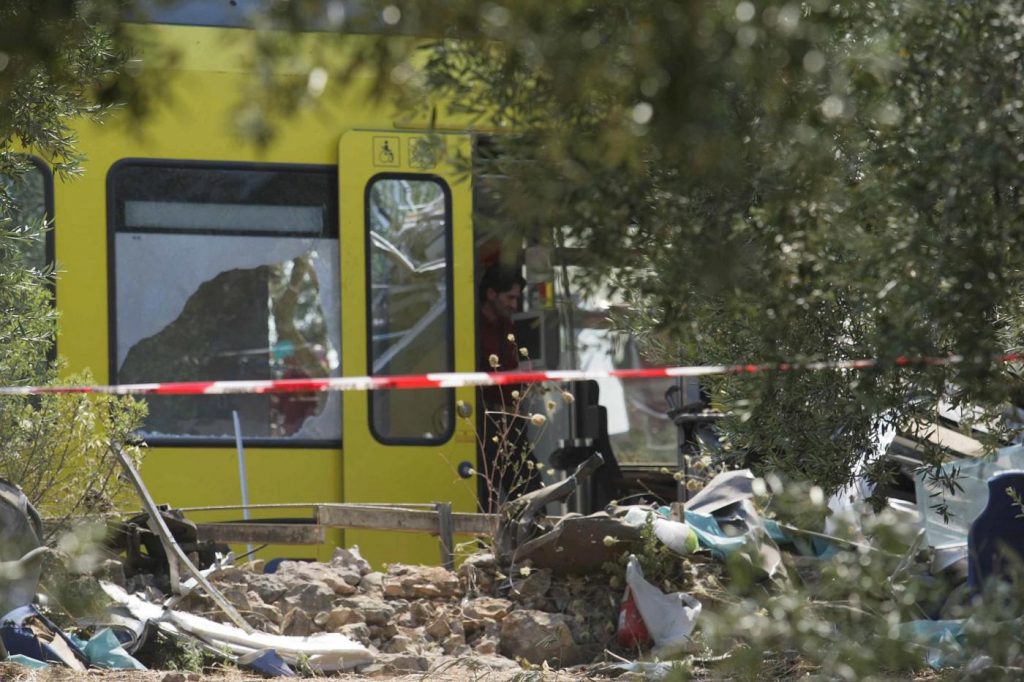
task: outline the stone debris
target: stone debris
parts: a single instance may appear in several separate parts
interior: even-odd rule
[[[455,573],[442,567],[395,564],[378,573],[353,549],[338,549],[329,563],[283,561],[273,574],[258,573],[243,567],[230,567],[209,578],[244,616],[267,633],[304,636],[322,632],[338,632],[368,647],[375,657],[374,663],[359,670],[369,676],[424,672],[468,658],[491,670],[511,669],[526,664],[563,667],[596,660],[611,642],[618,613],[618,600],[609,599],[608,577],[602,573],[591,578],[555,578],[550,570],[517,569],[513,577],[503,575],[490,554],[480,553],[468,558]],[[224,619],[213,603],[198,593],[188,596],[178,608],[216,619]]]

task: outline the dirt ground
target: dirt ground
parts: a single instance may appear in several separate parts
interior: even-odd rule
[[[591,667],[557,671],[537,669],[507,670],[496,671],[476,664],[474,657],[467,657],[452,665],[442,666],[435,670],[411,674],[370,677],[356,674],[335,674],[315,679],[328,679],[343,682],[370,681],[393,682],[578,682],[615,679],[619,682],[652,682],[659,678],[638,673],[624,673],[615,677]],[[30,670],[18,665],[0,663],[0,681],[7,682],[265,682],[266,678],[247,674],[236,669],[228,669],[201,674],[160,671],[111,671],[93,670],[85,672],[76,672],[65,669]],[[808,679],[809,669],[799,664],[793,666],[774,667],[769,665],[757,678],[761,680],[785,680]],[[874,678],[880,680],[910,680],[914,682],[950,682],[961,679],[961,671],[923,671],[911,677],[899,676]],[[673,676],[662,678],[669,681],[686,679],[707,681],[729,679],[700,670],[692,672],[693,677]]]
[[[63,669],[31,670],[15,664],[0,664],[0,680],[8,682],[165,682],[265,682],[266,678],[246,674],[237,670],[227,670],[210,674],[124,671],[117,672],[94,670],[86,672],[76,672]],[[383,682],[462,682],[468,680],[479,682],[576,682],[593,678],[589,674],[538,670],[494,671],[469,665],[459,665],[430,672],[384,677],[369,677],[353,674],[331,675],[329,679],[344,682],[375,680]]]

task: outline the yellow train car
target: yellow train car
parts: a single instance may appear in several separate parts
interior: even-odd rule
[[[77,129],[87,160],[82,179],[55,185],[57,304],[61,317],[58,349],[74,370],[90,368],[98,381],[117,383],[203,379],[258,379],[474,370],[473,343],[455,343],[474,336],[472,203],[469,179],[458,175],[450,160],[470,152],[468,135],[427,136],[394,128],[398,113],[370,103],[357,86],[344,89],[325,84],[317,110],[290,118],[267,147],[243,143],[232,132],[236,107],[250,81],[246,59],[250,30],[233,26],[196,26],[189,23],[244,23],[241,10],[234,17],[218,2],[214,16],[195,2],[161,22],[138,27],[149,44],[175,50],[177,59],[148,76],[166,86],[161,105],[138,124],[119,117]],[[455,418],[455,400],[474,403],[473,390],[440,390],[405,393],[153,397],[143,435],[149,447],[142,473],[156,499],[181,508],[241,503],[235,427],[243,435],[249,504],[316,502],[452,502],[456,510],[475,511],[475,487],[455,472],[462,461],[476,461],[473,422]],[[437,560],[437,541],[429,538],[351,532],[324,546],[269,550],[327,559],[334,544],[359,544],[371,560]],[[310,41],[359,41],[312,33]],[[206,514],[206,518],[239,518],[236,511]]]
[[[472,180],[456,166],[474,151],[469,133],[416,130],[399,124],[403,113],[371,101],[358,80],[343,87],[328,81],[314,83],[319,106],[281,121],[266,147],[244,142],[232,132],[242,95],[251,84],[249,3],[182,2],[166,7],[154,2],[148,22],[136,27],[146,44],[175,50],[176,59],[163,62],[142,56],[148,78],[160,85],[159,105],[140,122],[121,115],[76,127],[86,172],[77,180],[52,184],[57,305],[60,315],[58,350],[74,371],[89,369],[101,383],[290,378],[476,370],[478,240],[474,234]],[[477,511],[477,482],[459,477],[460,464],[477,462],[476,421],[457,416],[457,402],[477,410],[473,389],[277,395],[153,396],[142,435],[148,447],[142,473],[155,499],[179,508],[240,505],[242,494],[236,438],[243,442],[248,500],[251,505],[345,502],[390,503],[451,502],[455,511]],[[329,559],[335,545],[359,545],[370,561],[438,561],[436,538],[349,530],[330,532],[325,545],[267,548],[262,555]],[[355,48],[366,37],[309,33],[295,38],[328,52]],[[601,347],[591,358],[600,365],[609,349],[596,329],[561,334],[574,348],[582,338]],[[630,400],[622,394],[610,420],[628,421]],[[240,518],[237,509],[193,515],[208,521]],[[549,445],[561,432],[554,425],[545,436]],[[282,512],[256,510],[252,516],[283,516]],[[658,445],[673,460],[674,442]]]

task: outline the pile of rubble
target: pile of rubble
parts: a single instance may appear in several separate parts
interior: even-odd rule
[[[818,489],[792,491],[818,509],[831,511],[823,532],[807,530],[766,514],[754,501],[768,492],[767,482],[744,470],[719,473],[683,506],[613,506],[598,515],[546,517],[543,510],[551,500],[574,490],[575,477],[507,503],[501,511],[491,550],[467,557],[455,571],[440,567],[397,564],[376,571],[355,548],[338,548],[330,561],[256,561],[242,565],[199,559],[193,527],[158,509],[145,524],[129,522],[120,536],[128,541],[90,578],[62,576],[55,582],[110,598],[89,642],[61,632],[32,601],[37,577],[61,567],[35,539],[0,561],[11,609],[0,622],[0,639],[26,665],[52,661],[81,671],[90,666],[145,668],[133,657],[156,632],[265,675],[351,671],[367,676],[385,676],[471,667],[510,674],[524,667],[575,668],[589,676],[601,672],[667,673],[672,659],[694,667],[736,664],[739,670],[761,670],[762,653],[775,650],[787,666],[803,657],[828,675],[897,664],[906,670],[964,665],[994,671],[998,660],[968,642],[979,606],[1006,604],[1005,594],[986,603],[981,577],[1013,577],[998,549],[1018,539],[1019,490],[1024,490],[1024,473],[1017,470],[987,479],[989,505],[970,529],[973,548],[927,546],[928,523],[899,521],[889,508],[850,536],[832,535],[828,524],[861,517],[845,494],[826,501]],[[38,536],[39,520],[30,515],[6,528]],[[78,633],[87,619],[63,603]],[[828,608],[835,602],[873,604],[853,611]],[[10,488],[7,512],[27,509]],[[1015,619],[1002,618],[1013,645],[1017,646]],[[1003,454],[1014,462],[1024,461],[1024,447]],[[893,648],[876,661],[874,648]],[[863,618],[870,607],[885,618]],[[772,484],[772,492],[781,498],[784,486]],[[692,636],[701,617],[701,636]]]
[[[374,571],[356,550],[338,549],[330,563],[282,561],[273,573],[261,573],[244,566],[226,568],[210,576],[211,581],[253,625],[264,632],[302,637],[323,632],[340,633],[368,647],[375,662],[358,670],[365,674],[428,671],[453,658],[476,657],[480,663],[494,670],[519,668],[524,663],[565,667],[597,660],[613,640],[622,589],[610,589],[608,574],[554,578],[550,569],[522,570],[517,576],[505,576],[498,570],[492,554],[482,553],[469,557],[455,573],[440,567],[393,564],[384,572]],[[176,608],[220,620],[225,618],[210,598],[194,592]]]

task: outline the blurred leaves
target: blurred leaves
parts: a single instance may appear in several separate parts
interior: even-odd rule
[[[81,157],[73,127],[75,119],[100,119],[115,102],[132,104],[123,85],[130,81],[124,70],[128,56],[118,19],[125,2],[50,0],[37,3],[7,2],[0,7],[0,266],[0,386],[55,384],[62,369],[51,359],[56,329],[56,315],[52,300],[51,267],[42,267],[43,244],[49,226],[39,182],[29,182],[35,169],[24,152],[44,157],[55,175],[66,180],[81,171]],[[5,397],[0,400],[0,474],[18,484],[44,515],[59,522],[111,512],[123,487],[111,448],[127,442],[144,415],[145,406],[135,400],[81,395],[55,395],[39,397]],[[88,376],[60,378],[64,381],[92,381]],[[129,455],[139,458],[139,448],[128,446]],[[60,529],[60,522],[51,529],[55,535]]]
[[[496,227],[548,244],[598,279],[612,277],[632,308],[621,321],[648,341],[652,361],[703,363],[963,354],[962,366],[719,379],[711,387],[716,400],[733,414],[726,427],[733,452],[758,467],[803,473],[831,491],[851,478],[854,462],[871,451],[881,424],[933,417],[937,397],[952,390],[952,401],[994,407],[1021,394],[1020,378],[992,360],[992,355],[1021,347],[1021,139],[1024,126],[1019,18],[1013,6],[991,0],[972,3],[864,3],[723,1],[682,5],[664,0],[485,3],[455,1],[319,2],[280,0],[254,19],[253,86],[239,103],[239,130],[265,144],[283,118],[317,102],[325,87],[341,87],[395,106],[405,119],[487,131],[488,141],[473,170],[500,207]],[[111,76],[127,58],[116,2],[51,1],[31,16],[15,7],[1,24],[41,44],[15,41],[0,86],[13,94],[40,73],[35,93],[60,93],[60,98],[42,97],[41,134],[22,124],[22,139],[73,163],[73,141],[60,108],[90,116],[119,80]],[[0,130],[34,107],[9,99]],[[319,37],[276,30],[317,26]]]
[[[992,356],[1019,346],[1022,240],[1020,140],[1024,131],[1019,16],[1005,3],[701,3],[690,5],[651,0],[625,3],[397,3],[404,32],[434,37],[421,68],[400,83],[409,99],[450,116],[465,116],[482,128],[506,131],[476,163],[479,177],[501,177],[500,202],[505,223],[535,240],[562,245],[596,278],[614,275],[632,310],[623,321],[650,341],[657,361],[719,363],[963,354],[962,367],[840,372],[714,380],[713,396],[734,414],[727,426],[733,447],[761,468],[803,473],[831,491],[851,478],[854,462],[871,452],[880,425],[934,414],[936,400],[953,386],[953,401],[996,406],[1020,388]]]

